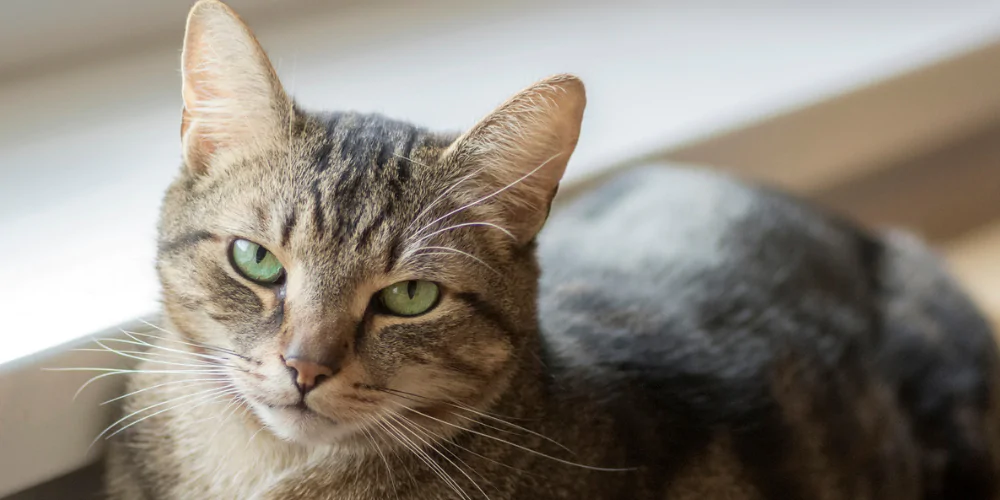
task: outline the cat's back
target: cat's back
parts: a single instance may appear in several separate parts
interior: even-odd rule
[[[878,286],[875,280],[884,252],[881,242],[779,194],[761,190],[709,171],[674,168],[648,168],[623,174],[561,210],[557,210],[540,237],[539,251],[542,268],[540,320],[548,338],[558,345],[563,341],[609,343],[591,352],[609,362],[619,355],[622,362],[647,362],[650,366],[690,364],[714,373],[761,369],[775,357],[775,344],[793,343],[810,349],[825,333],[838,332],[835,337],[859,336],[875,322]],[[719,361],[726,366],[707,366]]]
[[[555,214],[539,241],[542,267],[540,319],[553,364],[584,391],[597,392],[619,419],[629,422],[621,437],[637,461],[662,464],[663,482],[681,473],[676,465],[696,460],[721,439],[762,495],[786,498],[908,498],[919,489],[929,498],[992,498],[995,458],[996,349],[987,325],[934,259],[920,244],[903,238],[878,238],[788,197],[705,171],[658,168],[627,173]]]

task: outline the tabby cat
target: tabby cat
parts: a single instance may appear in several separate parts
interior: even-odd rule
[[[130,381],[124,419],[113,430],[107,477],[111,499],[284,499],[335,500],[530,499],[997,499],[998,369],[996,346],[986,322],[922,244],[900,234],[873,234],[786,196],[702,171],[653,167],[623,175],[554,214],[546,230],[539,234],[578,137],[585,104],[584,86],[572,75],[553,76],[518,93],[463,135],[440,134],[375,114],[305,112],[284,92],[263,50],[240,18],[218,0],[202,0],[190,12],[183,54],[183,168],[163,200],[157,267],[164,291],[162,332],[132,338],[150,349]]]

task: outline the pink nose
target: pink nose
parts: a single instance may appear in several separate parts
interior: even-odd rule
[[[334,375],[334,371],[331,367],[303,359],[295,358],[287,358],[284,363],[294,372],[295,381],[301,393],[305,394],[314,388],[324,380]]]

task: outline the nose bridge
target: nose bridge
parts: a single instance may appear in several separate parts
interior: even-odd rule
[[[331,367],[336,371],[351,348],[354,326],[344,299],[345,294],[334,292],[341,287],[331,284],[320,286],[300,283],[286,295],[286,311],[282,351],[282,356],[287,359],[296,359]]]

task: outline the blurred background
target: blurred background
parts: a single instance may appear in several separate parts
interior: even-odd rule
[[[1000,2],[984,0],[793,1],[789,0],[534,1],[376,0],[231,0],[231,4],[256,31],[290,93],[306,108],[375,111],[442,129],[466,128],[515,91],[548,74],[577,72],[588,85],[589,104],[579,148],[570,165],[563,197],[588,188],[616,170],[653,161],[673,162],[718,169],[783,187],[874,226],[903,226],[928,238],[945,256],[984,310],[996,321],[1000,315]],[[44,394],[17,381],[36,376],[40,360],[63,355],[64,346],[156,312],[157,287],[153,271],[155,221],[161,194],[179,166],[180,48],[188,0],[9,0],[0,5],[0,236],[6,264],[0,298],[5,327],[0,336],[0,498],[80,468],[97,458],[84,450],[107,414],[89,413],[96,403],[68,403],[79,379]],[[50,491],[34,489],[15,498],[56,498]]]

